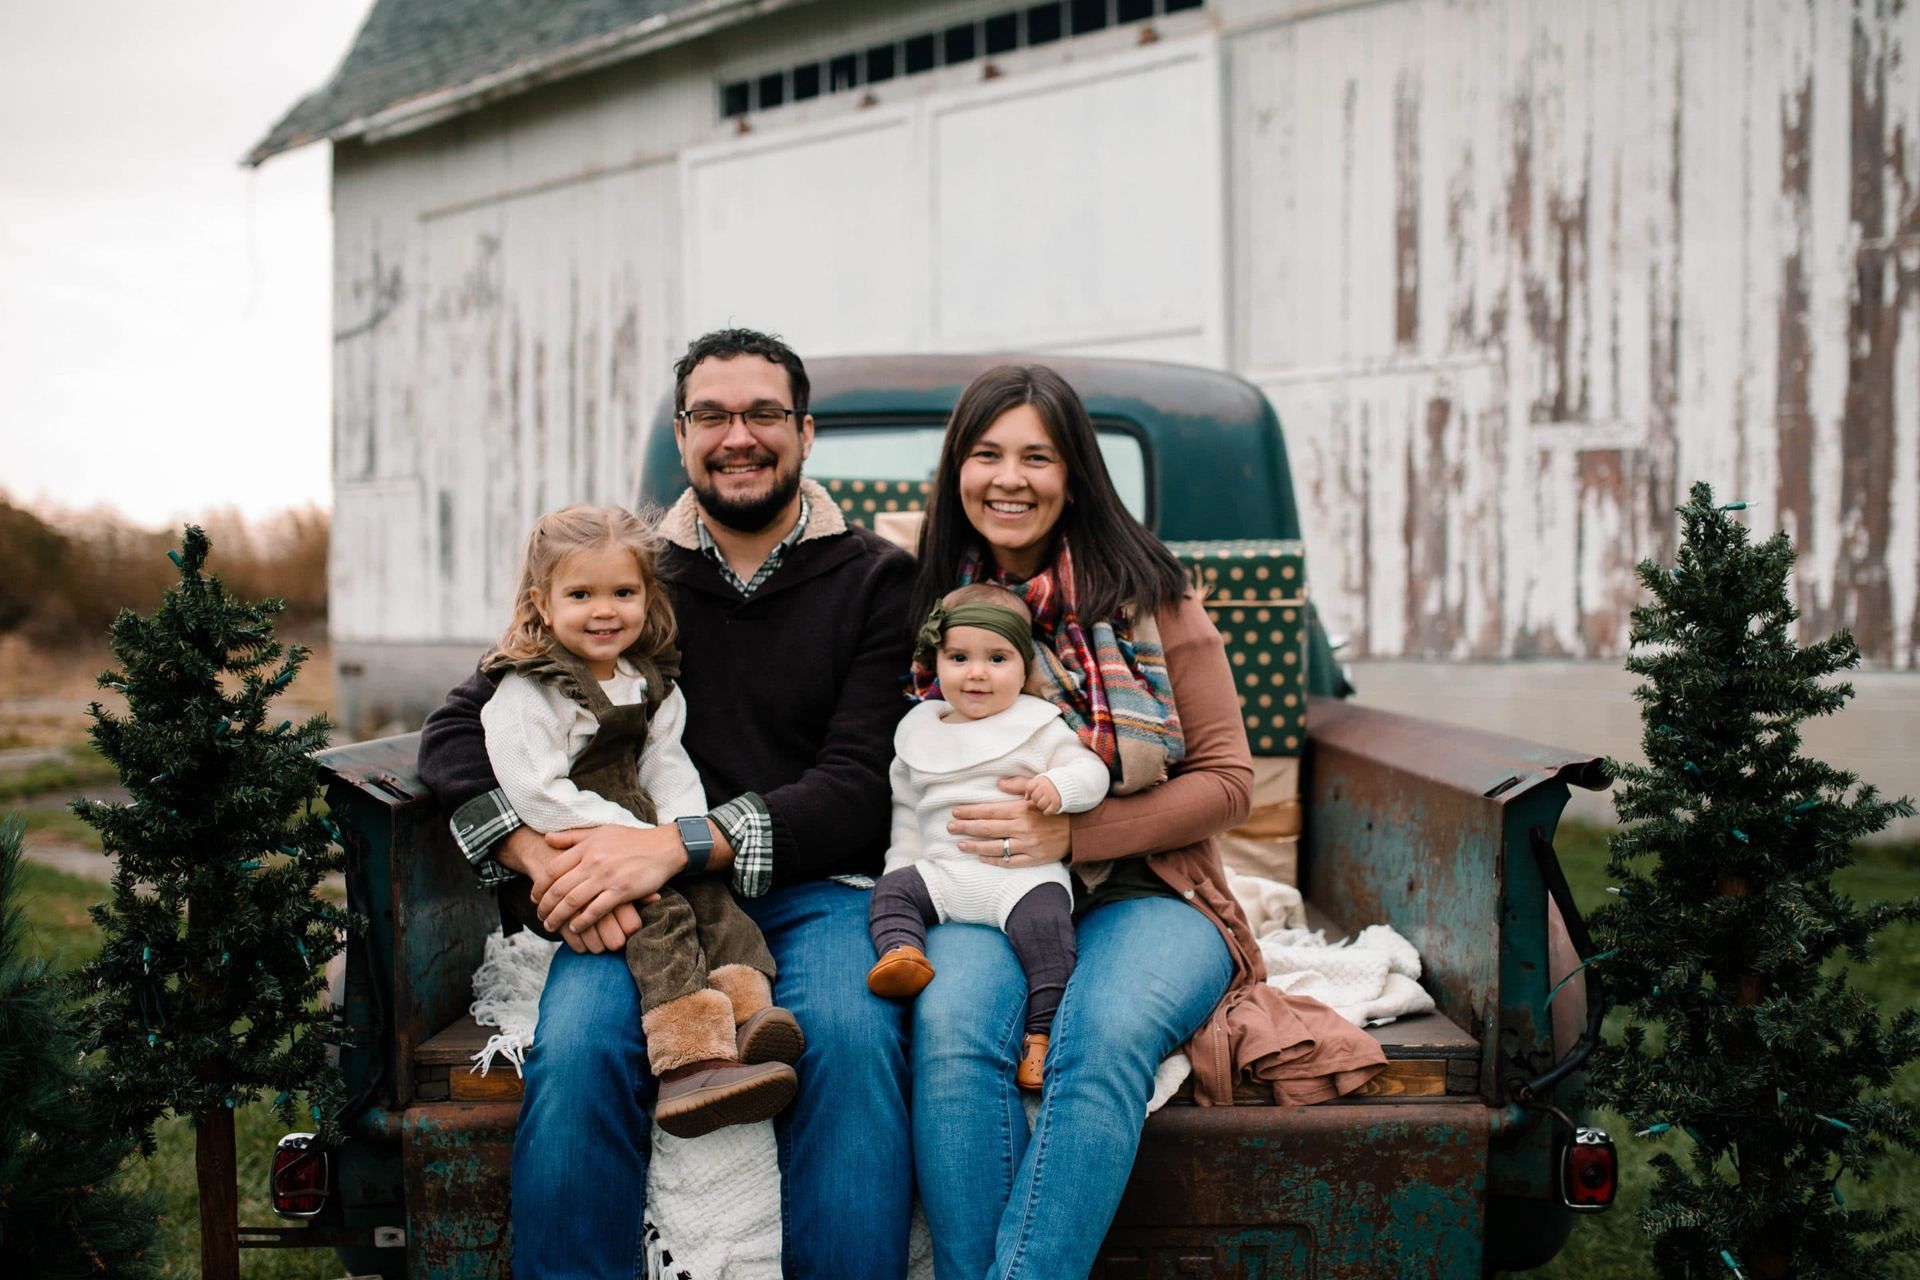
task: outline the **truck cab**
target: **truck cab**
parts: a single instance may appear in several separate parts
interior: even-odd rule
[[[1592,952],[1553,855],[1552,835],[1572,786],[1606,785],[1594,757],[1372,709],[1351,690],[1313,613],[1282,426],[1258,389],[1226,373],[1141,361],[1042,357],[1082,394],[1122,499],[1199,574],[1224,547],[1298,558],[1297,624],[1303,733],[1249,737],[1293,779],[1297,876],[1312,922],[1333,937],[1385,922],[1416,946],[1436,1011],[1375,1028],[1389,1065],[1361,1094],[1305,1109],[1274,1106],[1269,1095],[1244,1089],[1232,1107],[1199,1107],[1180,1097],[1148,1119],[1134,1171],[1094,1272],[1101,1276],[1352,1277],[1417,1274],[1465,1276],[1540,1266],[1562,1246],[1582,1195],[1566,1181],[1585,1050],[1601,1014],[1581,975],[1554,990]],[[471,976],[499,915],[452,844],[443,817],[415,773],[416,734],[333,748],[322,756],[329,804],[349,853],[349,896],[370,925],[351,945],[344,1001],[355,1042],[341,1053],[350,1095],[349,1141],[335,1152],[304,1243],[336,1243],[356,1270],[422,1277],[506,1275],[510,1256],[508,1177],[520,1082],[511,1068],[473,1075],[468,1058],[487,1036],[467,1014]],[[806,468],[861,523],[908,518],[923,502],[949,412],[973,375],[1018,356],[856,356],[811,362],[816,440]],[[684,486],[667,403],[650,426],[639,499],[664,507]],[[1249,729],[1263,717],[1249,676]]]

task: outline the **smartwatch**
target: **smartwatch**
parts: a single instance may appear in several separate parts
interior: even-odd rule
[[[687,855],[687,872],[696,874],[704,872],[715,845],[715,841],[708,820],[705,816],[675,818],[675,823],[683,842]]]

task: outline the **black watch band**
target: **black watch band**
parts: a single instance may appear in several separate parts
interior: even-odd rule
[[[687,872],[697,874],[705,871],[715,843],[708,819],[704,816],[676,818],[675,823],[683,842],[687,855]]]

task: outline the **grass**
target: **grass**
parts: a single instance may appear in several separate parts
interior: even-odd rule
[[[64,759],[41,762],[16,771],[0,774],[0,803],[7,803],[52,792],[73,793],[89,788],[117,784],[118,776],[114,766],[95,751],[90,743],[69,745]]]
[[[1528,1275],[1546,1280],[1638,1280],[1654,1274],[1648,1243],[1636,1220],[1655,1179],[1648,1160],[1661,1148],[1679,1156],[1683,1140],[1669,1134],[1657,1139],[1635,1139],[1624,1116],[1600,1109],[1591,1121],[1610,1133],[1621,1156],[1621,1193],[1610,1212],[1577,1221],[1569,1244],[1551,1264]],[[1885,931],[1878,940],[1873,966],[1852,968],[1855,985],[1878,1004],[1884,1017],[1915,1003],[1920,987],[1920,925],[1899,925]],[[1835,879],[1839,888],[1861,902],[1899,900],[1920,895],[1920,844],[1875,844],[1858,848],[1856,864]],[[1563,823],[1555,844],[1581,910],[1588,912],[1607,900],[1605,828]],[[1894,1151],[1881,1160],[1871,1186],[1842,1182],[1847,1208],[1920,1207],[1920,1153]],[[1897,1076],[1893,1095],[1912,1106],[1920,1106],[1920,1063]],[[1920,1280],[1920,1256],[1911,1255],[1891,1262],[1888,1273],[1900,1280]],[[1608,1019],[1608,1036],[1617,1035],[1625,1019],[1617,1010]]]
[[[154,1192],[160,1203],[161,1235],[158,1243],[165,1275],[187,1280],[199,1273],[199,1233],[193,1133],[190,1121],[170,1119],[157,1126],[157,1152],[150,1161],[134,1161],[127,1172],[132,1188]],[[85,963],[97,951],[98,939],[86,907],[104,899],[106,886],[26,862],[22,867],[19,896],[27,929],[29,949],[48,957],[56,971],[67,972]],[[265,1192],[267,1169],[275,1142],[288,1129],[265,1102],[240,1107],[235,1120],[242,1224],[283,1225],[273,1214]],[[343,1268],[331,1250],[243,1250],[242,1274],[250,1280],[325,1280],[342,1275]]]

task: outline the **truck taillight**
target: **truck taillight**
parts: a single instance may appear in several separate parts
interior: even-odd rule
[[[319,1145],[312,1133],[292,1133],[284,1136],[276,1146],[270,1173],[269,1184],[272,1208],[278,1215],[293,1218],[311,1218],[321,1213],[329,1194],[330,1163],[328,1150]]]
[[[1575,1130],[1571,1142],[1563,1149],[1560,1172],[1560,1193],[1567,1207],[1577,1212],[1600,1212],[1610,1207],[1615,1197],[1618,1181],[1617,1157],[1614,1146],[1604,1130],[1581,1126]]]

